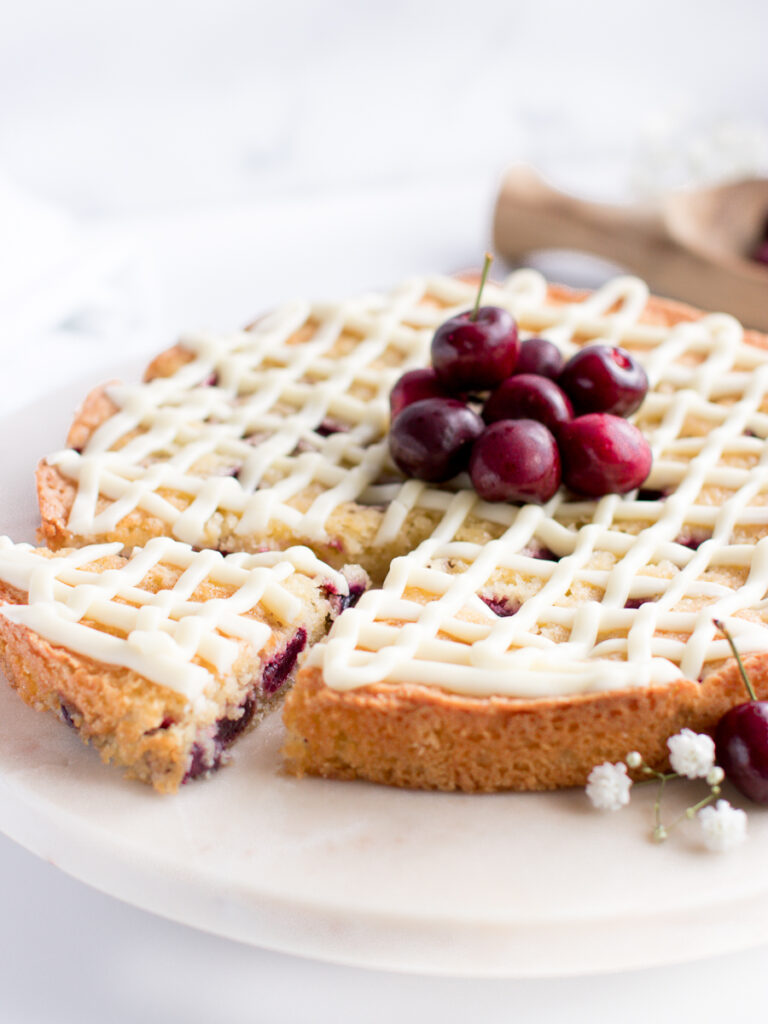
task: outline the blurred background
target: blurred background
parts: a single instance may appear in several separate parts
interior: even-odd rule
[[[384,5],[286,0],[279,4],[241,0],[81,0],[64,6],[51,0],[0,1],[0,327],[12,371],[22,380],[36,367],[50,384],[71,378],[80,355],[93,366],[108,365],[113,347],[142,354],[184,326],[239,324],[261,308],[297,292],[338,296],[359,287],[388,286],[410,272],[475,266],[489,243],[492,206],[502,171],[512,161],[528,161],[559,187],[602,200],[643,201],[681,185],[768,171],[768,115],[765,66],[766,10],[759,0],[593,1],[585,7],[562,0],[391,1]],[[553,275],[592,284],[591,269],[554,263]]]
[[[647,200],[672,188],[768,171],[768,108],[765,67],[766,9],[758,0],[594,1],[580,6],[563,0],[391,1],[385,5],[285,0],[278,5],[244,0],[81,0],[64,6],[51,0],[0,1],[0,332],[13,343],[35,337],[35,362],[29,349],[8,355],[19,378],[41,364],[50,383],[72,376],[76,353],[97,366],[113,347],[142,353],[185,326],[239,324],[261,308],[297,292],[337,295],[362,287],[389,285],[411,272],[475,266],[489,242],[492,205],[504,167],[527,160],[558,186],[587,197],[623,201]],[[592,269],[555,263],[553,275],[592,284]]]
[[[558,0],[458,3],[454,0],[392,1],[382,5],[286,0],[279,4],[226,0],[174,3],[169,0],[82,0],[65,6],[46,0],[5,5],[0,42],[0,165],[7,179],[82,216],[103,218],[258,200],[291,194],[318,195],[416,182],[431,184],[487,177],[514,158],[526,158],[598,194],[625,194],[658,169],[660,186],[685,179],[684,158],[706,162],[708,144],[714,172],[723,148],[738,148],[745,162],[766,161],[765,7],[759,2],[593,0],[585,6]]]
[[[594,199],[632,202],[652,199],[674,188],[768,172],[768,7],[759,0],[590,0],[487,0],[362,4],[305,0],[72,0],[0,0],[0,339],[4,372],[2,444],[15,444],[14,415],[30,402],[43,411],[49,391],[69,387],[74,397],[105,375],[138,371],[145,357],[186,327],[240,325],[264,307],[296,293],[337,297],[358,288],[387,287],[408,273],[476,266],[489,242],[494,200],[505,165],[527,160],[560,187]],[[528,1019],[577,1021],[670,1019],[694,1007],[700,1022],[729,1013],[728,987],[738,985],[744,1000],[765,998],[765,949],[695,967],[655,970],[625,978],[503,983],[437,982],[314,965],[242,948],[124,907],[53,870],[1,839],[0,872],[6,878],[0,923],[4,1021],[90,1021],[109,1002],[113,1022],[139,1019],[137,971],[166,1020],[315,1020],[386,1019],[434,1010],[446,1021],[468,1019],[480,1006],[484,1020]],[[575,282],[600,278],[602,268],[572,260],[556,264],[557,275]],[[36,954],[46,966],[48,987],[31,983]],[[68,982],[93,966],[86,996]],[[254,981],[264,994],[260,1011],[247,1002]]]

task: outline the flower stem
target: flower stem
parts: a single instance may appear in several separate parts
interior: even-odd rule
[[[697,803],[688,808],[672,822],[669,828],[673,828],[685,819],[692,819],[698,811],[715,800],[718,794],[714,792],[710,792],[710,794]]]
[[[742,678],[751,700],[756,702],[757,698],[755,692],[747,675],[739,653],[736,647],[735,642],[730,632],[721,620],[715,619],[713,621],[716,628],[722,632],[726,638],[730,646],[736,660]]]
[[[476,321],[480,305],[481,298],[493,257],[490,253],[486,252],[485,255],[483,269],[474,308],[470,317],[470,321]]]
[[[666,838],[666,830],[663,825],[661,819],[661,802],[665,785],[667,780],[667,776],[659,772],[659,785],[654,805],[654,813],[655,823],[654,836],[661,838]]]

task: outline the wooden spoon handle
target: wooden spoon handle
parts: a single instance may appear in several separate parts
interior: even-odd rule
[[[494,219],[494,242],[496,250],[510,262],[519,262],[531,251],[551,248],[586,251],[622,264],[640,274],[645,274],[652,265],[652,259],[666,233],[660,213],[654,209],[593,203],[574,198],[551,187],[529,167],[521,165],[512,168],[506,173],[496,207]]]
[[[702,309],[717,309],[733,313],[747,325],[768,332],[768,286],[764,269],[726,248],[714,249],[704,226],[694,237],[690,229],[684,233],[675,217],[670,215],[670,198],[656,209],[593,203],[579,200],[549,187],[530,167],[518,166],[507,171],[497,202],[494,221],[494,242],[496,250],[511,263],[522,263],[526,255],[536,250],[556,248],[587,251],[613,261],[643,278],[655,293],[687,301]]]

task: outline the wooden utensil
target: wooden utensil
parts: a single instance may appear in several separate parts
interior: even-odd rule
[[[616,262],[645,279],[655,293],[691,302],[702,309],[730,312],[746,325],[768,331],[768,267],[748,258],[764,234],[768,217],[768,179],[752,179],[720,186],[672,193],[652,207],[611,205],[584,201],[553,189],[529,166],[511,167],[503,181],[494,216],[494,243],[499,255],[516,264],[533,251],[547,249],[583,250]]]

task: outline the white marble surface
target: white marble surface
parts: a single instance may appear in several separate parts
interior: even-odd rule
[[[586,7],[563,2],[391,3],[380,7],[335,3],[166,2],[26,0],[25,5],[0,6],[0,333],[6,411],[86,373],[99,380],[130,355],[153,351],[184,326],[239,324],[263,305],[299,291],[331,294],[390,281],[425,266],[448,270],[474,263],[487,240],[491,198],[499,171],[509,158],[530,158],[561,182],[602,197],[629,196],[644,182],[675,183],[696,164],[710,170],[729,145],[760,167],[762,129],[768,119],[768,70],[764,58],[768,12],[759,0],[729,3],[595,0]],[[739,1008],[766,1003],[766,948],[688,965],[625,974],[543,981],[440,980],[342,968],[254,950],[164,921],[103,896],[0,838],[0,1016],[12,1023],[114,1020],[231,1021],[443,1020],[640,1021],[745,1019]],[[2,180],[56,206],[61,258],[57,259],[50,222],[13,235]],[[718,123],[727,129],[713,151],[704,144]]]

